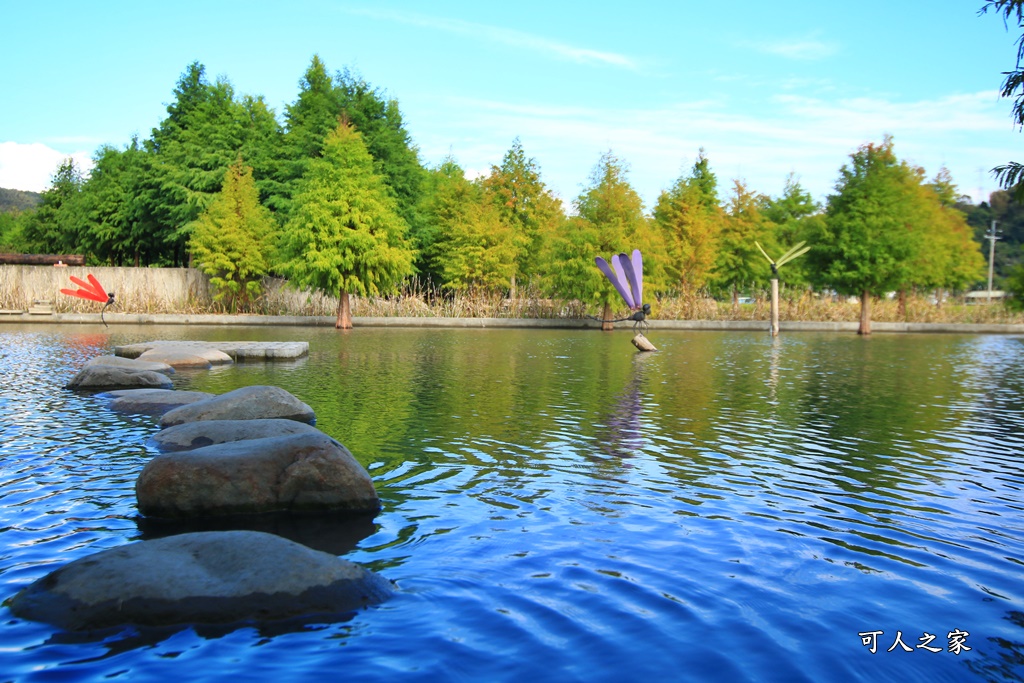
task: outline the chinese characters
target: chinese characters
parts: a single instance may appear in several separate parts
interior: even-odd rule
[[[933,644],[937,636],[926,631],[917,640],[917,644],[912,647],[905,641],[902,630],[897,630],[896,635],[886,652],[892,652],[898,648],[907,653],[922,650],[933,653],[943,652],[943,647]],[[947,651],[957,655],[973,649],[965,643],[970,633],[959,629],[955,629],[948,632],[946,637],[948,642]],[[871,654],[875,654],[878,650],[880,637],[884,636],[884,631],[880,630],[858,632],[863,646],[868,647]],[[888,643],[888,637],[881,642]]]

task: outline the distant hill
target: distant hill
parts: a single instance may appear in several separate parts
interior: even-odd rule
[[[0,188],[0,212],[22,211],[34,208],[40,203],[42,197],[40,193],[10,189]]]

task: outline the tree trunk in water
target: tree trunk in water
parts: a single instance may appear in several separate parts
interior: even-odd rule
[[[871,335],[871,318],[870,314],[871,302],[871,296],[869,292],[863,291],[861,297],[861,302],[860,325],[858,330],[858,334],[863,335]]]
[[[897,315],[905,321],[907,320],[907,311],[906,307],[907,297],[906,289],[900,289],[898,295],[898,310]]]
[[[771,278],[771,336],[776,337],[779,333],[779,290],[777,278]]]
[[[609,303],[605,303],[603,310],[602,317],[602,321],[606,321],[610,320],[611,312],[611,308]],[[614,323],[610,322],[602,322],[602,331],[612,331],[614,328]]]
[[[339,299],[339,303],[337,311],[336,329],[352,329],[349,293],[346,291],[341,291]]]

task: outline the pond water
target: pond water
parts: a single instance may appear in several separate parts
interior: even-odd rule
[[[72,634],[22,620],[0,607],[0,681],[163,680],[185,675],[192,681],[250,680],[573,681],[983,681],[1024,680],[1024,339],[1008,336],[788,334],[774,341],[761,333],[651,332],[659,354],[637,354],[627,331],[473,330],[161,327],[0,326],[0,601],[71,559],[176,530],[152,526],[137,515],[133,481],[152,454],[145,442],[157,429],[154,417],[113,414],[102,399],[61,389],[83,363],[122,344],[156,339],[307,340],[310,357],[297,361],[247,364],[175,375],[176,388],[221,392],[256,383],[282,386],[316,409],[319,428],[346,444],[374,478],[384,509],[372,523],[351,527],[317,519],[278,527],[279,533],[367,566],[398,583],[397,597],[340,623],[282,627],[264,625]]]

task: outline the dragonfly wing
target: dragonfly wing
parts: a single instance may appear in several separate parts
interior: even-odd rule
[[[625,301],[629,304],[630,298],[630,293],[624,282],[620,282],[617,274],[603,257],[597,256],[595,260],[597,266],[613,285]],[[613,263],[615,259],[613,256]]]
[[[79,298],[96,301],[104,302],[108,301],[106,295],[101,298],[99,294],[89,289],[80,288],[76,290],[64,289],[59,290],[61,293]]]
[[[637,307],[636,291],[634,283],[635,277],[631,263],[625,254],[619,254],[613,259],[613,264],[617,264],[617,270],[621,277],[625,280],[626,285],[630,290],[631,298],[630,306],[632,310]]]
[[[635,276],[633,283],[633,290],[635,301],[637,306],[642,306],[643,298],[642,292],[643,286],[643,266],[641,252],[636,248],[632,253],[632,265]]]
[[[637,272],[634,263],[624,254],[619,254],[617,257],[619,264],[619,269],[624,272],[625,276],[630,288],[634,302],[633,308],[639,308],[642,304],[642,272]],[[634,254],[639,253],[635,251]]]
[[[74,276],[69,276],[72,283],[79,286],[78,290],[60,289],[61,293],[79,298],[102,302],[106,302],[108,297],[105,291],[93,275],[87,275],[88,282]]]
[[[92,274],[88,274],[87,278],[93,287],[94,290],[98,296],[97,301],[107,301],[108,296],[104,289],[96,278]]]
[[[630,309],[635,308],[636,304],[634,300],[629,277],[627,273],[628,262],[623,254],[619,254],[612,257],[612,265],[615,271],[620,287],[624,292],[623,297]]]

